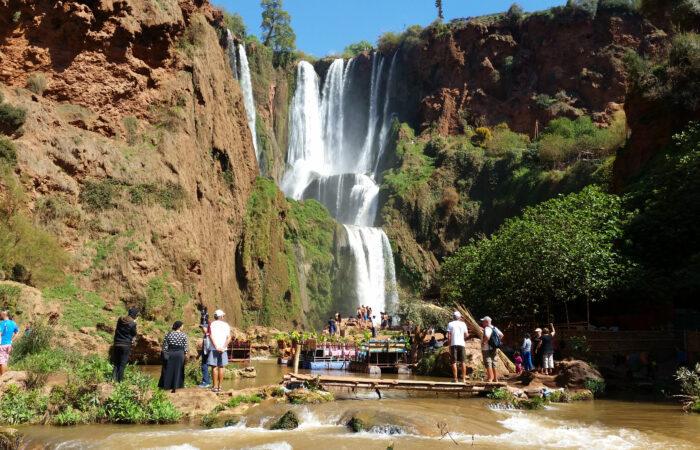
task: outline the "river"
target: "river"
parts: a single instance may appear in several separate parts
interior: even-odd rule
[[[491,410],[484,398],[455,398],[443,394],[417,397],[403,392],[387,392],[380,401],[374,393],[336,395],[340,399],[328,404],[297,406],[285,404],[261,404],[250,409],[244,422],[232,427],[211,430],[192,425],[148,426],[114,425],[90,425],[69,427],[30,426],[21,428],[26,437],[26,448],[73,449],[214,449],[225,448],[284,449],[294,448],[385,449],[393,443],[395,449],[444,449],[471,446],[482,448],[608,448],[613,449],[636,448],[700,448],[700,415],[683,414],[677,404],[607,400],[553,405],[538,411]],[[279,382],[282,374],[289,368],[277,366],[273,360],[252,361],[258,372],[258,378],[229,380],[225,387],[239,389]],[[370,432],[353,433],[343,424],[357,413],[401,426],[405,433],[393,436],[388,429],[376,429]],[[292,431],[270,431],[265,428],[290,408],[299,414],[300,428]],[[447,424],[441,430],[438,424]]]

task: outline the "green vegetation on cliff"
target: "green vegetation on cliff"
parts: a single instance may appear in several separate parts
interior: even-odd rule
[[[247,207],[243,240],[237,250],[237,275],[248,298],[244,305],[244,316],[246,323],[266,325],[286,325],[293,322],[297,325],[319,325],[333,309],[334,241],[337,225],[324,206],[314,200],[296,201],[285,197],[272,180],[258,177]]]
[[[510,131],[504,123],[490,129],[483,127],[455,137],[443,137],[428,131],[417,137],[409,126],[395,121],[392,130],[396,140],[394,169],[384,171],[381,188],[383,225],[396,252],[397,271],[402,282],[417,290],[430,286],[439,261],[475,236],[492,232],[508,217],[516,216],[525,206],[534,205],[562,193],[576,192],[593,181],[607,187],[610,183],[611,156],[624,139],[624,115],[620,114],[613,125],[606,129],[597,127],[585,116],[572,120],[563,118],[552,121],[539,138],[531,142],[527,136]]]

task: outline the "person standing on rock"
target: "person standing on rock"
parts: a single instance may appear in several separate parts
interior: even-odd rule
[[[173,394],[178,389],[184,388],[184,381],[185,377],[184,373],[185,357],[188,353],[188,342],[186,334],[182,331],[183,325],[183,321],[176,321],[172,327],[172,331],[168,332],[163,342],[162,349],[163,358],[165,361],[159,383],[159,387],[165,390],[170,390]]]
[[[530,338],[531,337],[529,333],[525,333],[523,341],[521,345],[523,364],[523,369],[528,372],[533,369],[532,364],[531,356],[532,346],[532,342]]]
[[[209,364],[212,368],[212,392],[221,392],[224,375],[224,368],[228,363],[228,357],[227,350],[228,346],[231,341],[231,331],[230,327],[223,319],[225,313],[221,310],[216,310],[214,314],[215,320],[209,324],[209,334],[213,348],[209,355]]]
[[[452,362],[453,382],[458,383],[458,376],[457,363],[461,363],[462,375],[462,382],[466,384],[466,350],[465,352],[466,339],[468,339],[468,330],[465,322],[461,320],[461,314],[458,310],[453,313],[454,320],[449,323],[447,327],[447,336],[450,346],[450,353]]]
[[[494,382],[498,381],[497,365],[498,359],[498,351],[503,334],[502,332],[492,325],[492,320],[488,315],[480,319],[480,320],[484,329],[484,334],[482,340],[482,354],[487,374],[487,382]]]
[[[551,375],[554,367],[554,363],[553,352],[554,354],[553,339],[555,332],[554,327],[552,323],[550,323],[551,333],[549,328],[544,328],[544,333],[541,337],[541,340],[539,344],[542,361],[543,371],[544,374]]]
[[[140,311],[136,308],[130,308],[127,315],[119,318],[116,325],[113,348],[113,362],[114,366],[112,376],[115,381],[120,382],[123,380],[124,372],[129,359],[131,346],[137,334],[136,321]]]
[[[2,320],[0,323],[0,332],[1,336],[0,341],[0,375],[4,375],[6,373],[13,342],[19,332],[19,329],[16,323],[10,319],[9,311],[5,310],[0,313]]]
[[[207,324],[200,327],[203,333],[202,349],[200,350],[202,378],[203,380],[199,387],[203,388],[207,388],[211,386],[211,382],[208,361],[209,354],[213,350],[210,338],[208,332],[208,321]]]
[[[541,348],[542,328],[537,328],[534,330],[535,334],[532,339],[533,363],[535,373],[536,372],[542,372],[542,355]]]

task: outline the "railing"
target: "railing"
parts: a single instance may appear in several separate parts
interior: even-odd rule
[[[371,365],[382,367],[394,367],[398,365],[403,365],[408,364],[408,353],[406,342],[404,341],[384,340],[386,341],[372,341],[361,344],[359,350],[357,361],[364,362]]]
[[[250,340],[240,340],[236,339],[229,344],[228,348],[229,362],[245,362],[249,363],[251,360],[251,344]]]
[[[355,359],[357,352],[357,344],[353,343],[343,343],[319,342],[315,339],[309,339],[302,344],[301,357],[304,361],[317,362],[349,361]]]

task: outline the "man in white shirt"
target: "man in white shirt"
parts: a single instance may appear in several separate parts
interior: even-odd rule
[[[482,326],[484,327],[484,332],[482,342],[482,355],[487,373],[487,382],[494,382],[498,381],[497,365],[498,359],[498,348],[490,345],[490,340],[493,333],[496,332],[500,339],[503,337],[503,333],[491,324],[492,320],[489,316],[486,316],[481,319]]]
[[[209,335],[213,349],[209,353],[209,364],[212,368],[212,376],[213,392],[222,392],[221,388],[224,377],[224,368],[228,363],[228,356],[227,349],[231,339],[231,331],[230,327],[223,319],[225,313],[221,310],[216,310],[214,314],[215,320],[209,324]]]
[[[450,353],[452,361],[453,382],[458,382],[457,373],[457,362],[461,363],[462,371],[462,381],[466,383],[465,343],[465,341],[468,337],[468,330],[466,324],[462,321],[460,312],[456,311],[453,314],[454,320],[449,323],[447,327],[447,338],[449,341],[450,349]]]

